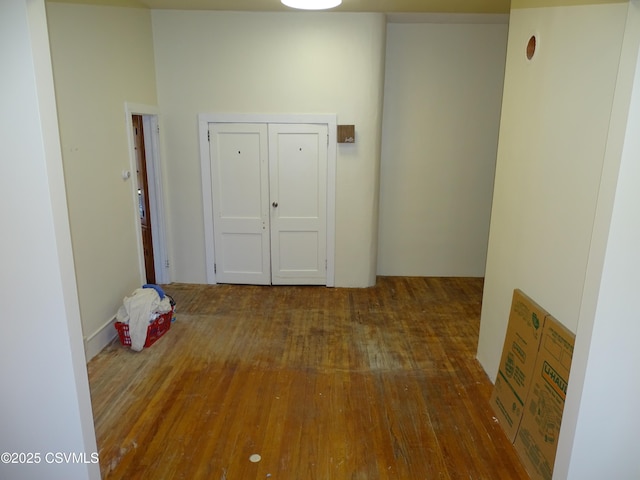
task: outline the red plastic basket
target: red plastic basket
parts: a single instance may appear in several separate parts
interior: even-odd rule
[[[161,315],[148,325],[146,340],[144,346],[146,348],[150,347],[170,329],[172,317],[174,312],[174,307],[172,310]],[[121,322],[115,322],[115,327],[118,333],[122,346],[131,346],[131,340],[129,332],[129,325]]]

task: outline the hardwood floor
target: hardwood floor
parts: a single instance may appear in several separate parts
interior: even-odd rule
[[[493,386],[475,359],[482,292],[482,279],[380,277],[375,287],[364,289],[309,287],[212,286],[173,284],[164,288],[177,302],[177,321],[159,342],[137,354],[113,342],[88,364],[88,368],[103,479],[328,480],[420,479],[513,480],[529,478],[494,418],[488,402]],[[253,453],[262,456],[259,462],[250,462]]]

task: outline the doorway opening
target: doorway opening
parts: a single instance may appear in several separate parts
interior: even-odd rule
[[[155,284],[156,280],[154,260],[152,226],[150,210],[148,177],[147,172],[145,148],[143,118],[142,115],[132,115],[132,133],[134,142],[134,151],[136,162],[136,172],[138,203],[138,209],[141,227],[142,246],[145,271],[145,283]]]
[[[141,284],[150,283],[165,284],[170,283],[169,259],[167,254],[166,231],[166,223],[164,209],[164,194],[162,170],[159,151],[159,128],[157,108],[148,106],[126,104],[127,129],[129,134],[131,174],[123,171],[123,178],[132,177],[132,191],[135,208],[135,220],[138,242],[138,253]]]

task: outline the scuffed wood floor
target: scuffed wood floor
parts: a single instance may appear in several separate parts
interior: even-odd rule
[[[309,287],[211,286],[174,284],[164,287],[177,301],[177,320],[167,334],[151,347],[137,354],[114,342],[91,361],[88,368],[103,479],[326,480],[422,479],[511,480],[528,478],[513,449],[494,420],[488,401],[493,386],[475,359],[482,291],[482,279],[380,277],[375,287],[364,289]],[[259,463],[249,461],[253,453],[261,456]]]

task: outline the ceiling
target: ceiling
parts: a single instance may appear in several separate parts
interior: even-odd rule
[[[338,12],[371,12],[394,13],[426,13],[505,14],[509,13],[511,0],[343,0],[342,5],[332,10]],[[46,0],[52,2],[144,8],[155,9],[200,10],[257,11],[293,11],[291,9],[282,5],[279,0]]]

